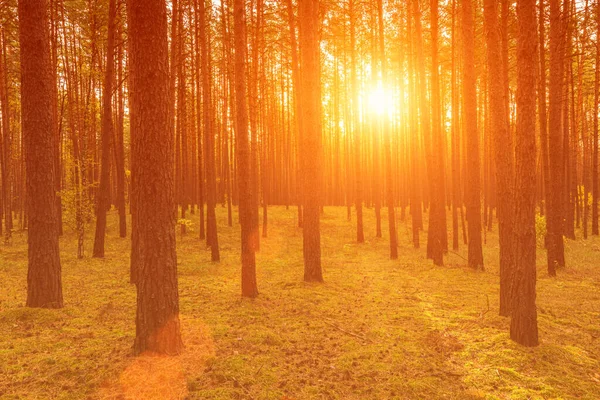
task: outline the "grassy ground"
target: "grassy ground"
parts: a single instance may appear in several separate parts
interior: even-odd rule
[[[508,340],[509,319],[498,317],[497,233],[488,233],[485,248],[486,271],[477,273],[465,268],[466,247],[446,257],[446,267],[434,267],[424,256],[424,251],[411,248],[409,224],[399,224],[400,260],[389,261],[387,238],[375,239],[373,210],[366,210],[366,244],[355,244],[353,224],[346,221],[344,208],[326,208],[322,221],[322,243],[325,284],[302,283],[301,231],[296,226],[294,209],[270,208],[269,238],[263,240],[257,262],[260,297],[252,301],[240,298],[239,229],[227,227],[225,210],[218,208],[222,263],[215,265],[194,231],[178,237],[179,285],[185,353],[177,357],[132,357],[136,291],[128,283],[129,240],[116,238],[116,216],[111,214],[106,259],[76,259],[76,241],[70,233],[61,239],[65,308],[60,310],[24,309],[26,293],[26,235],[16,232],[12,246],[0,245],[0,398],[80,399],[87,398],[296,399],[475,399],[600,398],[600,239],[568,241],[566,245],[568,268],[559,272],[558,278],[550,279],[544,271],[545,252],[538,251],[538,315],[541,343],[535,350],[521,347]]]

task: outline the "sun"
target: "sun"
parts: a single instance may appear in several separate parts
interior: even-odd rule
[[[378,87],[370,91],[368,95],[368,100],[369,106],[372,112],[378,115],[382,115],[386,113],[390,114],[393,108],[393,96],[390,90],[385,89],[383,86],[379,85]]]

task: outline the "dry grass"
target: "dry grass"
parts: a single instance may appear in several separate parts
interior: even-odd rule
[[[437,268],[424,258],[424,251],[411,248],[409,225],[399,224],[400,260],[389,261],[387,239],[375,239],[373,210],[366,210],[366,244],[355,244],[353,224],[346,221],[344,208],[327,208],[321,222],[325,284],[302,283],[301,231],[296,228],[294,209],[270,208],[269,239],[263,240],[257,259],[260,296],[255,301],[240,298],[239,227],[227,228],[225,210],[218,208],[222,263],[209,263],[210,255],[193,231],[178,239],[180,298],[186,352],[179,357],[132,357],[135,303],[135,289],[128,284],[129,240],[116,238],[115,215],[111,216],[106,260],[75,259],[75,238],[68,233],[61,241],[65,303],[63,310],[35,310],[24,308],[26,289],[26,236],[16,232],[12,246],[0,246],[0,398],[78,399],[82,398],[301,399],[422,399],[442,398],[457,399],[600,398],[600,239],[567,241],[568,267],[552,280],[544,271],[544,251],[538,255],[538,305],[541,346],[530,350],[512,343],[508,337],[509,319],[498,317],[497,236],[488,232],[485,248],[486,272],[475,273],[465,268],[466,247],[446,257],[446,267]]]

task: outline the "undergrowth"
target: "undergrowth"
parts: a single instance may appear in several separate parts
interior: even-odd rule
[[[269,210],[269,237],[262,240],[257,259],[259,298],[250,300],[240,298],[239,226],[227,227],[226,209],[218,208],[222,263],[210,263],[210,253],[197,237],[197,215],[189,215],[188,234],[177,234],[180,302],[185,353],[177,357],[132,357],[132,347],[135,330],[135,288],[128,283],[130,239],[118,239],[116,214],[110,212],[106,256],[103,260],[91,258],[91,237],[86,243],[88,255],[82,260],[76,259],[76,237],[68,232],[61,240],[65,309],[49,310],[25,308],[27,263],[26,234],[15,231],[12,244],[0,246],[0,399],[165,398],[222,399],[506,399],[600,398],[600,239],[566,241],[567,266],[552,279],[545,272],[545,252],[538,248],[538,316],[541,344],[535,349],[524,348],[510,341],[508,334],[510,320],[498,316],[498,249],[496,229],[486,233],[485,272],[474,272],[465,267],[466,245],[446,256],[444,267],[435,267],[424,257],[425,249],[412,249],[410,223],[399,222],[399,260],[389,261],[387,237],[376,239],[373,211],[365,210],[365,244],[356,244],[354,222],[348,222],[344,208],[325,208],[322,220],[322,249],[325,284],[303,284],[301,229],[296,228],[295,210],[272,206]]]

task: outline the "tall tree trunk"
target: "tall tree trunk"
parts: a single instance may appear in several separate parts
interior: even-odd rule
[[[384,109],[381,117],[383,126],[382,133],[384,137],[384,149],[386,180],[386,200],[388,211],[388,221],[390,240],[390,259],[398,259],[398,248],[395,217],[394,184],[393,186],[394,178],[392,174],[392,165],[391,142],[390,137],[392,133],[390,125],[391,121],[389,119],[388,110]],[[379,51],[381,62],[382,80],[383,84],[387,84],[387,74],[384,37],[383,4],[382,0],[378,0],[378,5]]]
[[[169,82],[167,32],[167,13],[165,0],[127,0],[132,76],[131,107],[135,116],[132,128],[132,173],[135,177],[133,189],[136,199],[137,222],[132,228],[138,230],[138,255],[136,334],[134,348],[136,355],[146,351],[166,354],[179,354],[183,347],[180,331],[175,228],[174,213],[176,209],[174,183],[173,137],[169,119]]]
[[[598,115],[600,78],[600,68],[597,67],[600,65],[600,40],[596,40],[596,49],[595,62],[596,66],[595,70],[593,119],[594,123],[592,143],[592,169],[591,173],[592,187],[592,205],[591,209],[592,217],[592,235],[599,235],[598,218],[598,197],[599,193],[598,188],[599,181],[598,170],[598,148],[599,144],[598,139],[599,120]],[[596,15],[597,25],[596,38],[600,38],[600,2],[597,2],[596,9]]]
[[[543,190],[544,210],[540,210],[540,213],[547,214],[549,200],[550,182],[548,143],[548,123],[546,97],[546,71],[545,30],[545,0],[539,0],[539,68],[540,72],[539,76],[538,97],[539,119],[541,159],[543,179]]]
[[[119,237],[126,238],[127,226],[126,203],[125,198],[125,159],[124,136],[124,108],[123,87],[124,85],[123,80],[124,46],[121,42],[118,47],[117,62],[117,79],[118,83],[117,100],[118,109],[117,124],[114,137],[115,171],[117,185],[116,202],[119,218]],[[120,21],[118,35],[119,41],[122,41],[122,35],[123,23]]]
[[[12,215],[11,164],[12,156],[11,145],[10,117],[8,95],[8,73],[6,51],[6,41],[4,28],[0,28],[0,114],[2,118],[0,141],[0,160],[2,160],[0,170],[2,182],[1,190],[2,190],[1,196],[3,201],[2,206],[3,215],[0,213],[0,232],[2,227],[1,223],[2,217],[4,217],[5,229],[5,243],[10,243],[12,227]]]
[[[477,125],[476,70],[475,72],[474,41],[475,34],[474,29],[473,0],[463,0],[462,4],[463,62],[463,92],[465,112],[465,128],[467,155],[468,160],[466,197],[468,229],[468,265],[474,269],[483,269],[483,259],[481,229],[481,189],[480,174],[479,135]]]
[[[496,77],[503,76],[502,65],[501,44],[497,14],[497,0],[484,0],[484,13],[486,32],[489,96],[490,122],[494,144],[494,154],[496,165],[496,187],[498,199],[497,211],[499,238],[500,292],[500,316],[510,316],[511,276],[515,260],[514,248],[513,223],[512,219],[515,211],[513,200],[514,166],[512,136],[508,128],[510,123],[506,120],[505,105],[505,95],[502,81]]]
[[[548,272],[550,276],[556,276],[556,266],[564,266],[563,219],[562,199],[563,187],[563,144],[562,113],[564,50],[563,27],[561,16],[560,0],[550,0],[550,71],[549,94],[549,135],[548,140],[549,154],[553,154],[549,159],[550,185],[548,189],[547,220],[547,244]]]
[[[444,149],[442,136],[441,115],[440,87],[438,53],[438,0],[430,0],[431,18],[431,52],[432,56],[431,77],[432,92],[431,96],[432,110],[432,135],[431,140],[432,154],[429,167],[431,169],[430,212],[428,235],[428,248],[434,264],[439,266],[443,265],[443,254],[447,249],[447,234],[445,200],[444,157]]]
[[[112,107],[112,95],[114,83],[114,54],[115,32],[116,8],[116,0],[109,0],[108,35],[106,65],[103,90],[102,94],[103,106],[101,132],[102,151],[101,160],[102,158],[100,181],[97,199],[96,210],[96,226],[93,253],[93,257],[103,258],[105,250],[106,223],[107,211],[110,206],[109,198],[110,184],[110,162],[111,142],[113,134]]]
[[[535,301],[536,295],[536,242],[535,219],[536,147],[535,131],[536,107],[536,4],[535,0],[517,0],[518,31],[517,44],[517,83],[516,188],[515,214],[516,256],[512,303],[510,335],[512,340],[526,346],[538,346],[537,314]]]
[[[451,136],[452,158],[451,162],[452,168],[452,206],[453,242],[452,248],[456,252],[459,248],[458,208],[460,207],[462,214],[462,205],[460,195],[461,182],[460,181],[460,139],[459,135],[461,131],[459,125],[459,91],[457,83],[456,48],[457,43],[456,36],[456,1],[452,0],[452,65],[451,78],[452,98],[451,102],[452,116],[452,131]]]
[[[198,168],[198,195],[199,219],[199,239],[203,242],[206,238],[204,213],[205,189],[205,184],[203,162],[203,143],[202,134],[203,130],[201,117],[203,113],[204,105],[201,96],[204,85],[204,72],[202,68],[201,44],[204,40],[204,36],[200,36],[200,19],[199,0],[194,0],[195,16],[195,46],[196,68],[196,111],[197,125],[196,132],[198,140],[197,162]],[[227,41],[228,44],[228,36]]]
[[[301,136],[303,130],[302,125],[300,102],[300,77],[296,35],[295,18],[292,5],[292,0],[286,0],[290,33],[290,40],[292,68],[292,79],[294,90],[294,117],[296,133],[296,145],[298,149],[300,148]],[[298,222],[298,227],[303,227],[302,193],[302,180],[300,167],[298,167],[296,171],[296,194]]]
[[[359,102],[358,93],[357,74],[356,70],[357,66],[356,59],[356,25],[355,4],[354,0],[349,0],[350,33],[351,71],[351,96],[352,106],[350,118],[352,122],[351,125],[353,130],[355,158],[355,200],[357,223],[357,243],[364,243],[363,211],[362,207],[363,199],[362,171],[361,170],[361,137],[362,133],[360,123],[357,115],[359,111],[358,106]]]
[[[301,67],[300,68],[300,83],[301,93],[300,98],[302,125],[300,153],[303,184],[304,189],[311,186],[312,190],[304,191],[303,196],[304,210],[303,225],[304,281],[323,281],[321,262],[320,229],[321,189],[322,174],[321,165],[322,156],[321,125],[320,68],[319,27],[320,23],[319,14],[320,0],[299,0],[299,34]]]
[[[253,205],[251,193],[252,189],[251,178],[251,161],[250,146],[248,134],[248,114],[246,100],[246,48],[247,44],[246,25],[246,14],[244,0],[234,0],[234,31],[235,53],[235,92],[236,96],[237,144],[238,173],[239,203],[241,231],[242,275],[241,273],[242,296],[249,297],[256,297],[258,293],[256,278],[255,253],[253,242]]]
[[[210,64],[210,54],[209,27],[207,26],[206,9],[204,0],[199,0],[199,29],[201,53],[201,79],[202,79],[204,134],[204,155],[206,170],[207,224],[207,244],[211,249],[211,259],[214,263],[220,261],[220,257],[217,230],[215,208],[217,192],[215,164],[215,155],[212,100],[211,91],[212,90]]]
[[[21,58],[21,88],[22,126],[26,165],[27,169],[26,194],[28,225],[28,252],[27,307],[62,308],[63,304],[58,234],[59,235],[56,203],[55,182],[56,176],[53,146],[54,125],[52,111],[52,81],[47,0],[18,0],[20,54]]]

